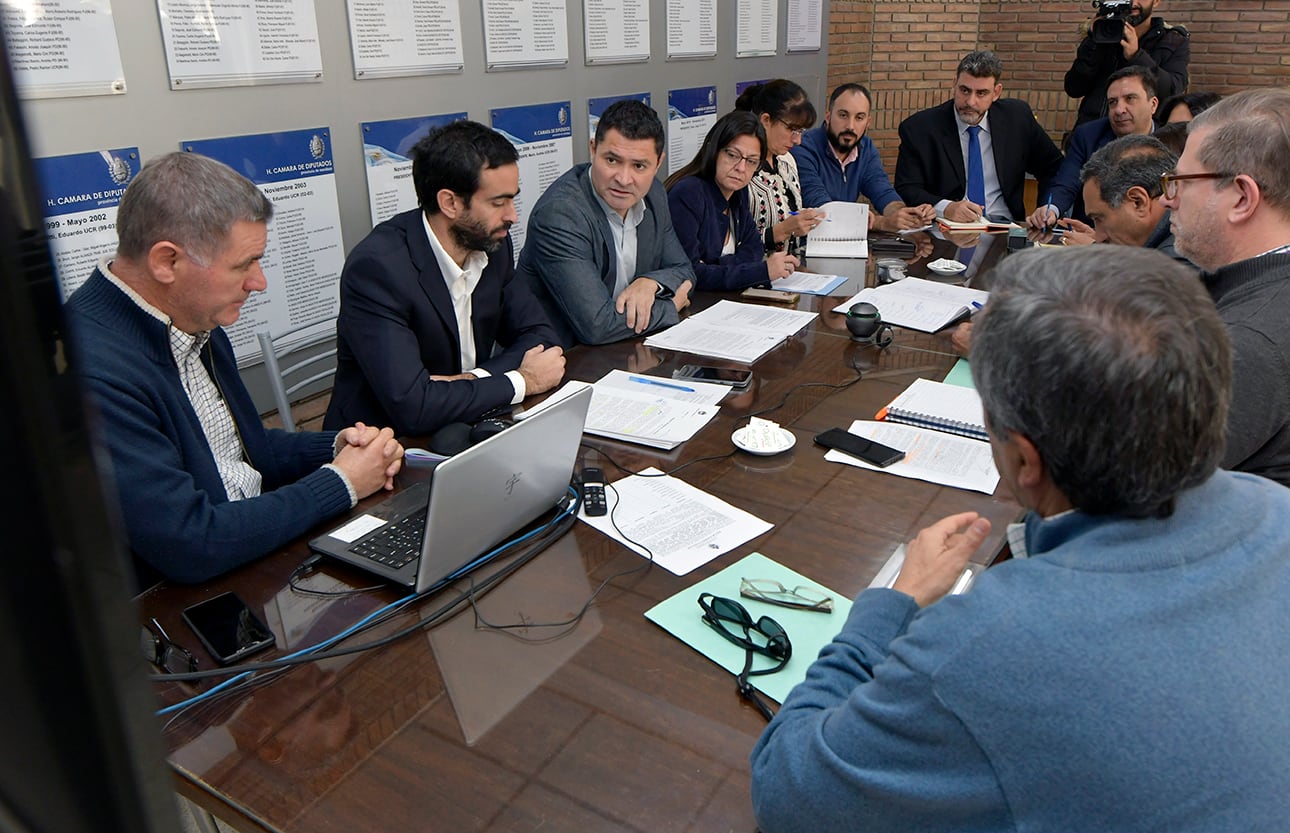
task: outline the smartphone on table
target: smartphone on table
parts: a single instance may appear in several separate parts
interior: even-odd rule
[[[273,645],[275,640],[272,633],[264,623],[238,595],[232,592],[225,592],[185,609],[182,614],[184,620],[213,658],[222,665],[232,663]]]
[[[674,379],[685,379],[727,385],[737,389],[747,388],[753,376],[751,370],[735,368],[721,368],[710,366],[687,364],[672,373]]]
[[[902,460],[906,456],[904,452],[851,433],[841,428],[832,428],[814,437],[815,443],[831,449],[835,449],[860,459],[872,465],[884,468]]]

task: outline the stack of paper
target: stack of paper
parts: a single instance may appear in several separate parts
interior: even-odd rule
[[[847,430],[851,433],[906,452],[905,459],[884,468],[879,468],[842,452],[831,450],[825,454],[825,459],[898,476],[991,494],[995,491],[999,478],[989,445],[970,439],[914,426],[856,420]]]
[[[816,317],[816,313],[722,300],[712,307],[690,316],[671,328],[647,337],[644,343],[648,346],[729,360],[750,364],[800,330]]]
[[[819,207],[826,215],[826,219],[807,234],[806,253],[808,257],[845,258],[867,258],[868,205],[854,202],[834,201]]]
[[[669,450],[689,439],[719,412],[718,402],[731,391],[728,386],[688,380],[679,381],[614,370],[594,384],[592,398],[584,429],[586,433]]]
[[[916,278],[907,278],[902,281],[862,290],[844,303],[834,308],[834,312],[845,314],[854,303],[867,301],[877,307],[883,322],[926,332],[936,332],[955,320],[968,314],[979,305],[983,307],[989,297],[986,291]]]

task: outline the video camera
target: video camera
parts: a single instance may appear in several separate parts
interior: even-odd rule
[[[1118,44],[1123,40],[1125,22],[1131,22],[1133,0],[1093,0],[1093,6],[1097,9],[1095,18],[1091,25],[1090,34],[1092,41],[1097,44]]]

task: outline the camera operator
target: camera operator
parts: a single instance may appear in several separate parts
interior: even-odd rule
[[[1093,20],[1080,26],[1083,36],[1072,65],[1065,77],[1065,92],[1072,98],[1083,97],[1078,109],[1076,125],[1106,116],[1105,98],[1109,75],[1124,66],[1137,65],[1150,69],[1155,75],[1158,96],[1162,101],[1187,89],[1190,54],[1189,34],[1184,27],[1170,24],[1152,14],[1160,0],[1093,0],[1097,10]],[[1118,24],[1123,27],[1122,36],[1117,40]]]

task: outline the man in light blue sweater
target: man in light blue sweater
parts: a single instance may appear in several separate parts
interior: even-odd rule
[[[986,572],[966,595],[942,599],[990,527],[971,513],[946,518],[916,536],[894,588],[862,592],[846,624],[789,697],[752,752],[752,798],[763,833],[791,831],[1268,831],[1284,829],[1287,816],[1286,773],[1290,771],[1290,654],[1283,649],[1290,613],[1290,490],[1263,478],[1219,470],[1230,390],[1231,356],[1224,326],[1193,272],[1155,251],[1116,246],[1028,252],[1005,261],[974,334],[972,364],[1001,476],[1029,512],[1008,534],[1014,558]]]

